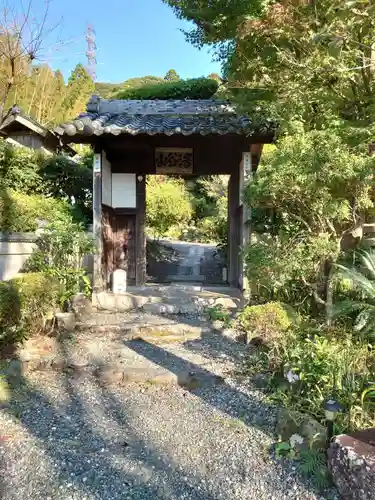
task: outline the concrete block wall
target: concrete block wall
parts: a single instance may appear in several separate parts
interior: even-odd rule
[[[22,268],[26,261],[32,253],[36,245],[37,234],[33,233],[4,233],[0,232],[0,280],[8,280],[15,276]]]
[[[30,256],[36,247],[37,233],[6,233],[0,232],[0,281],[8,280],[12,278],[21,271],[26,261]],[[93,265],[93,256],[90,255],[85,256],[83,264],[87,269],[89,275],[92,275]]]

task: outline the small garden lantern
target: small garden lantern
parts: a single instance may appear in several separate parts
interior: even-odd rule
[[[333,399],[328,399],[324,404],[325,416],[327,421],[334,421],[338,412],[341,412],[343,408],[342,407],[337,401]]]
[[[334,421],[338,413],[342,411],[343,409],[339,402],[333,399],[329,399],[324,403],[324,407],[325,415],[327,422],[327,449],[333,436],[333,427]]]

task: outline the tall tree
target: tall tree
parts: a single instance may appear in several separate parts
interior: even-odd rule
[[[193,43],[200,46],[204,44],[215,44],[233,40],[235,36],[238,26],[247,19],[260,16],[265,7],[270,3],[269,0],[210,0],[210,2],[203,0],[162,0],[167,4],[172,7],[177,16],[192,22],[196,26],[187,33],[189,40]]]
[[[55,80],[54,85],[55,93],[54,106],[53,113],[51,117],[53,119],[52,123],[56,124],[62,122],[65,117],[63,113],[63,109],[62,106],[67,90],[62,72],[60,70],[56,70],[54,76]]]
[[[49,0],[47,0],[45,9],[41,16],[37,19],[32,12],[32,0],[29,0],[25,7],[20,14],[15,9],[5,5],[0,12],[0,121],[3,117],[12,95],[17,93],[17,91],[27,78],[31,64],[39,58],[45,40],[55,28],[48,28],[47,25],[49,10]]]
[[[265,116],[275,118],[282,126],[277,148],[259,169],[251,184],[247,186],[245,196],[265,229],[266,237],[248,247],[248,275],[265,288],[278,288],[279,297],[301,305],[309,294],[325,307],[328,322],[332,313],[333,265],[350,244],[360,241],[361,227],[373,214],[374,158],[368,155],[368,144],[375,136],[375,3],[367,0],[234,0],[164,0],[181,17],[193,22],[195,26],[186,36],[195,45],[211,44],[222,62],[226,86],[231,96],[254,120]]]
[[[69,76],[66,92],[66,96],[62,104],[62,108],[66,116],[70,118],[77,115],[84,110],[90,95],[94,92],[95,88],[94,82],[85,69],[82,64],[77,64],[70,77]]]
[[[222,80],[219,74],[217,73],[210,73],[207,78],[216,80],[220,82]]]
[[[31,78],[29,78],[24,86],[27,92],[29,86],[33,91],[28,103],[28,113],[32,116],[39,122],[47,125],[50,121],[51,115],[55,110],[56,86],[54,73],[48,65],[39,65],[41,66],[34,67],[31,74]],[[26,109],[26,106],[20,105]]]
[[[164,80],[167,81],[176,81],[180,80],[180,76],[177,73],[175,69],[170,69],[166,74],[164,77]]]
[[[331,320],[334,264],[345,251],[355,248],[362,237],[361,225],[372,218],[374,211],[374,199],[373,195],[375,158],[365,154],[356,154],[334,134],[323,131],[312,131],[285,137],[279,141],[278,148],[268,154],[251,183],[246,186],[245,197],[255,211],[262,212],[271,219],[272,229],[252,226],[258,232],[265,233],[265,237],[257,239],[247,250],[250,276],[262,289],[274,292],[282,300],[301,302],[309,296],[314,298],[317,306],[324,306],[327,320]]]
[[[213,44],[222,61],[225,75],[237,99],[249,107],[254,101],[272,103],[267,109],[268,113],[275,112],[279,119],[291,123],[297,119],[305,128],[326,126],[327,121],[337,120],[372,121],[374,104],[375,45],[375,3],[357,0],[281,0],[274,2],[263,0],[214,0],[208,4],[202,0],[165,0],[180,17],[193,21],[196,27],[187,34],[189,40],[198,45]]]

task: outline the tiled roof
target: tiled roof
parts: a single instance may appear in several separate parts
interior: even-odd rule
[[[56,151],[60,150],[60,148],[71,157],[76,156],[76,151],[66,144],[60,144],[60,138],[57,137],[56,134],[34,119],[23,112],[17,105],[13,105],[9,110],[2,121],[0,123],[0,136],[8,138],[8,140],[12,139],[12,129],[14,132],[14,126],[18,124],[18,127],[25,128],[29,131],[42,137],[43,143],[48,149]]]
[[[9,110],[2,121],[0,125],[1,131],[6,131],[7,127],[16,121],[20,121],[24,126],[30,128],[36,133],[40,135],[45,136],[49,133],[49,130],[41,124],[29,116],[24,113],[17,105],[13,105]]]
[[[229,102],[208,100],[146,100],[142,101],[132,100],[103,100],[94,96],[87,105],[87,112],[82,114],[77,118],[56,128],[55,132],[60,135],[71,136],[79,135],[87,136],[109,134],[118,135],[123,133],[132,135],[143,134],[153,135],[158,134],[172,135],[177,134],[187,135],[196,134],[206,135],[213,134],[223,135],[228,134],[234,134],[249,135],[253,132],[260,132],[254,129],[251,120],[247,117],[237,115],[233,106]],[[266,125],[261,133],[266,133],[268,126]],[[268,123],[270,131],[273,125]]]

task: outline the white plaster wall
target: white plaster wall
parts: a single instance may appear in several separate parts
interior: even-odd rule
[[[112,208],[136,208],[136,174],[129,174],[117,173],[112,175]]]

